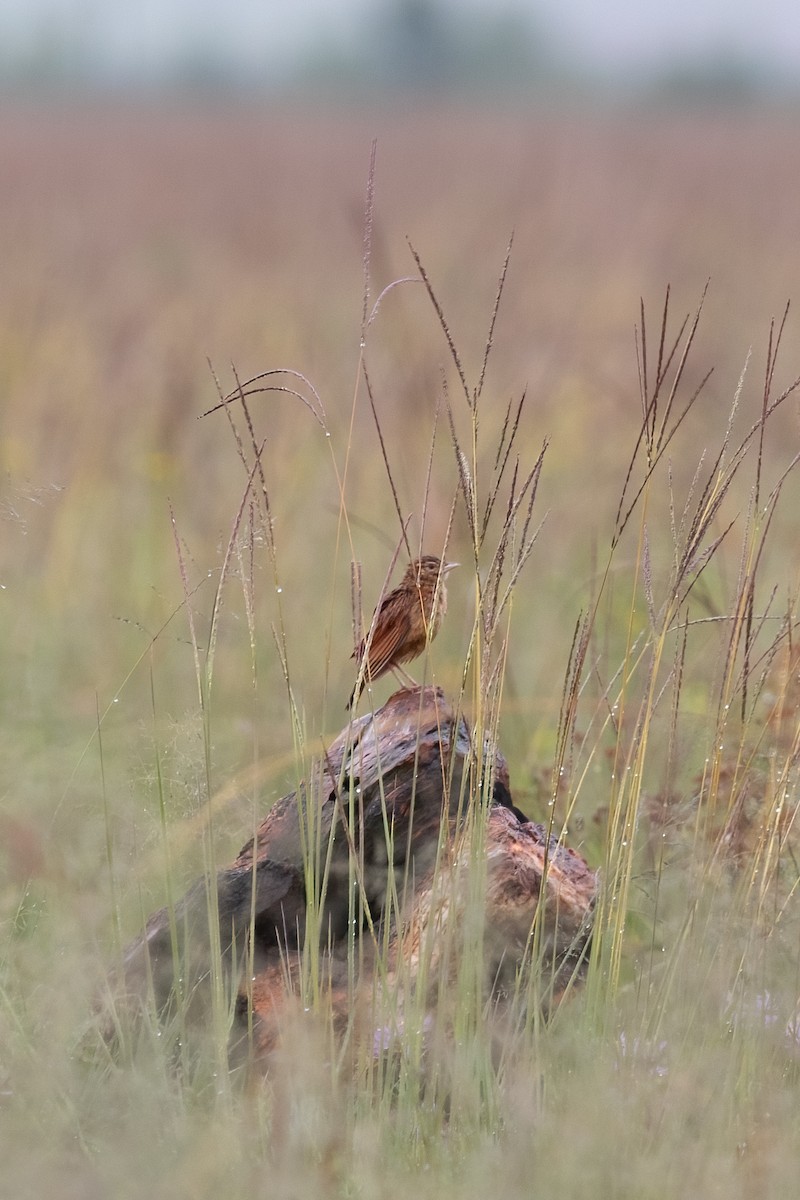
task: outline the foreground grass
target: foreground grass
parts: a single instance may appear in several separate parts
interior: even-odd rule
[[[689,335],[670,314],[665,347],[678,346],[659,387],[660,312],[649,310],[639,339],[642,403],[629,350],[623,402],[595,413],[584,383],[556,374],[544,413],[527,400],[519,426],[520,485],[549,431],[552,492],[536,504],[553,507],[493,641],[485,636],[472,561],[485,573],[508,525],[506,573],[526,539],[499,502],[485,543],[478,538],[505,416],[502,307],[479,424],[467,404],[480,375],[493,284],[487,282],[476,343],[456,341],[465,390],[421,284],[419,335],[437,348],[396,390],[389,367],[410,337],[393,319],[390,294],[366,340],[371,385],[403,516],[435,546],[448,530],[464,575],[432,657],[437,678],[509,755],[516,802],[603,866],[604,889],[588,983],[546,1026],[532,1020],[499,1052],[480,1031],[447,1048],[448,1108],[432,1103],[412,1062],[394,1094],[379,1081],[338,1069],[322,1031],[299,1029],[266,1084],[253,1086],[222,1066],[219,1035],[183,1046],[155,1027],[141,1029],[118,1058],[100,1053],[90,1038],[93,1005],[108,962],[150,911],[212,863],[228,861],[272,798],[289,789],[321,737],[338,732],[349,687],[349,558],[362,560],[366,613],[401,533],[355,350],[346,388],[324,388],[326,429],[292,398],[248,399],[265,465],[270,517],[244,487],[245,475],[220,413],[200,423],[184,450],[177,426],[157,429],[143,410],[130,468],[113,439],[65,439],[80,460],[65,507],[43,483],[29,495],[16,468],[6,564],[15,621],[5,641],[2,938],[0,949],[0,1134],[5,1151],[0,1194],[203,1196],[242,1189],[257,1195],[525,1195],[554,1191],[637,1196],[791,1195],[798,1156],[797,751],[796,560],[790,466],[792,396],[761,423],[797,369],[757,347],[727,430],[746,347],[705,352],[702,321],[670,410],[671,389]],[[70,362],[69,387],[102,389],[102,370],[89,351]],[[214,403],[211,384],[176,386],[191,417]],[[421,259],[449,322],[461,314],[425,254]],[[711,364],[729,383],[709,382],[680,428],[674,425]],[[281,352],[280,360],[314,374],[313,354]],[[35,432],[49,462],[58,445],[45,423]],[[445,360],[452,421],[443,402],[438,364]],[[134,360],[135,388],[153,366]],[[353,322],[333,338],[358,344]],[[519,331],[509,359],[525,357]]]

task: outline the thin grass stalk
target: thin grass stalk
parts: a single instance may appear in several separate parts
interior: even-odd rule
[[[106,868],[108,873],[109,899],[112,923],[112,948],[115,959],[120,962],[122,951],[122,942],[120,918],[116,879],[115,861],[110,808],[106,783],[101,717],[99,703],[99,697],[95,694],[96,712],[96,728],[101,785],[105,841]]]
[[[187,1043],[186,1008],[188,997],[184,987],[184,970],[180,948],[180,936],[176,912],[174,872],[170,849],[165,789],[162,771],[160,742],[158,736],[154,670],[151,655],[150,670],[150,693],[154,756],[163,860],[163,868],[172,961],[174,965],[174,982],[175,1004],[179,1029],[181,1052],[185,1054]]]

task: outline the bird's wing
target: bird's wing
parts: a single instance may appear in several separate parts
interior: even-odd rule
[[[388,670],[393,662],[398,649],[407,638],[409,623],[407,614],[393,613],[394,619],[386,620],[388,601],[394,599],[393,608],[397,609],[397,598],[390,595],[382,605],[369,648],[367,676],[374,680]]]

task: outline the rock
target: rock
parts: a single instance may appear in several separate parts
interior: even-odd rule
[[[432,1012],[442,994],[443,973],[456,972],[462,955],[479,953],[483,992],[500,1000],[514,989],[519,971],[534,962],[545,984],[540,990],[545,1007],[580,971],[591,929],[598,879],[578,854],[563,847],[513,806],[506,761],[488,742],[477,755],[466,720],[456,716],[440,690],[428,687],[398,690],[380,710],[350,722],[315,765],[309,780],[276,803],[231,866],[219,872],[214,887],[218,921],[209,923],[208,884],[200,879],[176,905],[174,922],[165,908],[154,915],[124,958],[122,992],[136,1005],[145,1001],[151,979],[156,1006],[162,1014],[172,1010],[178,992],[202,1013],[215,959],[239,977],[248,961],[247,984],[241,983],[234,1041],[251,1029],[255,1051],[268,1055],[280,1041],[281,1029],[303,991],[304,956],[337,1028],[343,1031],[357,1011],[361,1028],[383,1045],[386,1022],[378,1010],[389,1000],[395,1037],[406,1004],[421,985],[426,993],[416,1001]],[[173,951],[177,945],[181,967],[176,974]]]

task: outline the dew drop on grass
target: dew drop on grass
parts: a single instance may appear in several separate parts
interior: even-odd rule
[[[279,594],[281,594],[283,590],[282,587],[278,586],[277,588],[276,586],[276,592]]]

